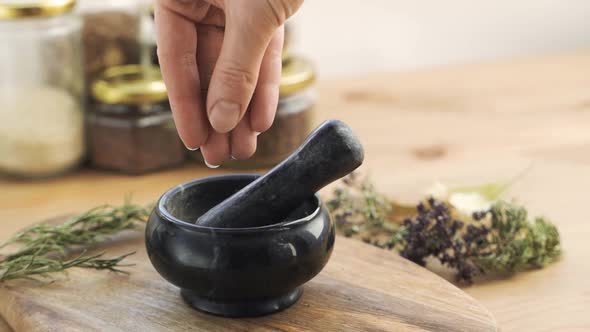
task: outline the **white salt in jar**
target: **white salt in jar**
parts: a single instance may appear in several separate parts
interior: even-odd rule
[[[84,156],[85,146],[82,104],[84,96],[84,87],[81,42],[81,23],[78,17],[71,13],[76,0],[5,0],[0,2],[0,173],[24,177],[46,177],[62,173],[78,165]]]

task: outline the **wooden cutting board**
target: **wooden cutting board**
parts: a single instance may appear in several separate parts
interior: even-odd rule
[[[69,275],[52,284],[42,285],[27,281],[16,281],[0,286],[0,313],[16,331],[219,331],[451,331],[497,331],[496,322],[488,310],[462,291],[434,274],[398,256],[354,240],[338,237],[332,258],[324,270],[304,287],[304,295],[295,305],[283,312],[261,318],[231,319],[213,316],[193,310],[182,301],[176,288],[162,279],[151,266],[145,252],[142,233],[128,234],[99,250],[107,250],[110,256],[136,250],[138,252],[127,260],[137,265],[127,268],[131,275],[126,275],[79,269],[72,270]]]

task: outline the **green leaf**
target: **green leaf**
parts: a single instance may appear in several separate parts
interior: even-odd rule
[[[504,193],[508,190],[512,183],[510,182],[503,182],[501,183],[487,183],[482,185],[461,187],[453,188],[449,189],[449,194],[458,193],[472,193],[474,192],[479,194],[487,200],[492,202],[496,201],[501,198]]]
[[[449,191],[450,194],[457,193],[468,193],[473,192],[478,193],[487,200],[493,202],[497,201],[509,190],[511,186],[519,180],[529,172],[532,166],[530,166],[512,178],[506,181],[497,182],[493,183],[486,183],[481,185],[450,188]]]

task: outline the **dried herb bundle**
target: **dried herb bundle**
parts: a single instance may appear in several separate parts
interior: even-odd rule
[[[459,281],[470,283],[475,276],[488,272],[511,273],[531,268],[543,267],[552,262],[560,255],[560,240],[557,228],[544,218],[537,218],[532,222],[527,221],[527,212],[523,207],[502,201],[495,202],[488,210],[476,212],[471,215],[465,215],[448,202],[429,198],[413,207],[397,204],[375,190],[373,185],[367,179],[361,180],[355,176],[345,179],[343,188],[337,188],[328,204],[335,218],[337,229],[346,236],[358,237],[369,243],[382,248],[394,249],[404,257],[424,266],[427,258],[437,259],[440,263],[457,271],[457,277]]]
[[[96,244],[107,236],[112,235],[124,230],[133,229],[145,222],[149,213],[149,208],[126,203],[120,206],[103,206],[92,209],[80,215],[71,218],[61,225],[38,224],[16,235],[4,243],[0,245],[0,249],[5,249],[10,246],[16,246],[18,250],[0,256],[0,282],[15,279],[30,279],[38,281],[53,281],[49,273],[65,271],[70,268],[76,267],[123,272],[118,268],[127,265],[121,264],[122,260],[133,253],[130,253],[109,259],[104,259],[104,253],[93,255],[86,255],[84,251],[75,258],[67,258],[70,252],[85,246]]]

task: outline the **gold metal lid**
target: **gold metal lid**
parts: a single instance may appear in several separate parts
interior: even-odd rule
[[[155,66],[126,65],[107,68],[99,78],[94,81],[91,88],[91,92],[94,99],[100,102],[108,104],[122,104],[135,105],[147,103],[157,103],[167,100],[167,91],[159,68]]]
[[[11,0],[13,1],[0,2],[0,20],[14,19],[34,17],[45,17],[59,15],[69,12],[73,9],[76,3],[76,0]]]
[[[310,62],[304,58],[291,56],[283,62],[282,75],[280,85],[280,96],[287,96],[296,93],[308,87],[314,82],[316,77],[314,68]]]

